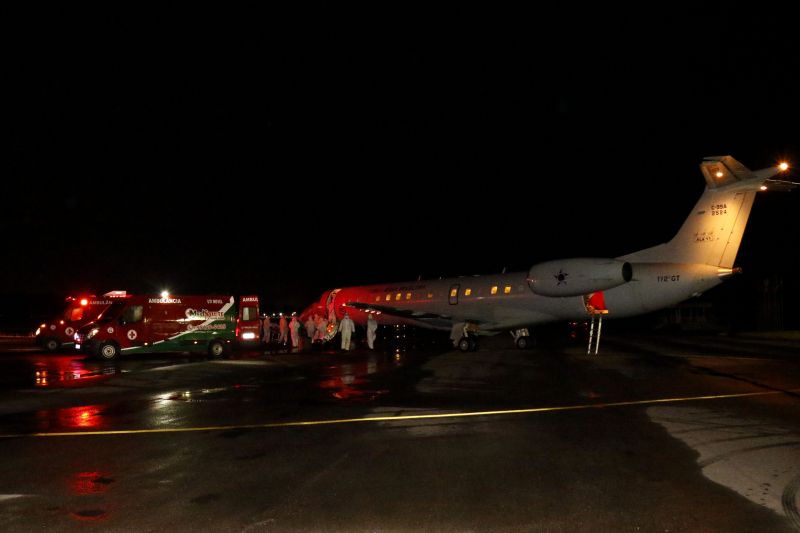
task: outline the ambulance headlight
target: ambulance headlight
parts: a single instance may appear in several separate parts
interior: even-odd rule
[[[100,330],[99,328],[92,328],[88,333],[86,337],[88,339],[90,339],[94,337]]]

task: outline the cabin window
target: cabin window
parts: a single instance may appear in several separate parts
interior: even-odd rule
[[[498,290],[498,287],[496,286],[492,286],[490,291],[492,295],[496,295]]]
[[[406,300],[410,300],[411,298],[412,294],[413,293],[409,292],[407,293],[406,294]]]
[[[70,321],[77,321],[82,319],[83,313],[83,307],[75,307],[77,308],[73,308],[68,319]]]
[[[141,322],[143,314],[143,305],[131,305],[125,309],[120,318],[123,325],[126,324]]]
[[[386,301],[390,301],[391,297],[390,293],[389,295],[388,293],[385,298]]]
[[[398,301],[401,299],[402,294],[398,292],[395,297],[395,300]]]
[[[510,285],[506,285],[504,288],[504,294],[510,294],[511,292],[511,287]]]
[[[428,299],[432,299],[433,297],[433,293],[429,292],[428,294],[427,292],[427,297]]]
[[[457,295],[457,288],[453,287],[450,292],[450,296],[451,298],[455,298]]]
[[[472,291],[471,292],[471,288],[466,288],[464,292],[465,297],[466,296],[470,296]]]
[[[380,295],[378,295],[377,297],[376,295],[375,301],[378,302],[380,301]]]

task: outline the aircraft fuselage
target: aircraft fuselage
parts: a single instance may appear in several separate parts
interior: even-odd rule
[[[588,318],[588,295],[555,297],[536,294],[531,290],[529,272],[513,272],[504,274],[451,278],[342,288],[325,293],[318,303],[303,312],[302,320],[313,314],[328,316],[332,310],[340,320],[346,310],[357,324],[364,325],[369,314],[374,314],[379,324],[411,324],[440,329],[449,329],[453,323],[468,322],[476,324],[480,332],[489,333],[517,329],[560,320],[578,320]],[[633,277],[628,283],[602,291],[609,318],[627,317],[667,307],[712,288],[721,282],[721,276],[729,274],[731,270],[705,265],[658,263],[633,263],[632,267]]]

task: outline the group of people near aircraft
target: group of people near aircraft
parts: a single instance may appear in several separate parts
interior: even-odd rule
[[[316,345],[321,346],[329,342],[339,335],[341,343],[341,350],[348,351],[354,347],[352,337],[356,330],[355,324],[347,312],[339,322],[333,312],[327,317],[316,314],[310,317],[302,325],[295,312],[288,318],[284,313],[280,313],[277,322],[277,328],[273,323],[269,315],[264,316],[262,323],[261,343],[268,347],[274,344],[285,347],[290,347],[293,352]],[[374,349],[374,344],[377,337],[377,322],[371,314],[367,320],[366,333],[366,341],[370,350]]]

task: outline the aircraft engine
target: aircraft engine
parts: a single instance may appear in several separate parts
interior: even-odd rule
[[[570,258],[539,263],[531,267],[528,277],[528,284],[531,290],[536,294],[544,296],[561,297],[578,296],[609,289],[623,284],[630,281],[632,277],[632,268],[630,263],[608,258]]]

